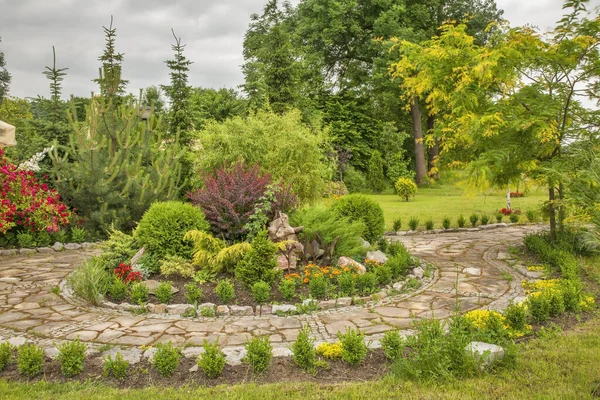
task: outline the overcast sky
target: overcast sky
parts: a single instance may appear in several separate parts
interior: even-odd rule
[[[58,67],[69,67],[63,86],[63,94],[87,96],[98,87],[90,80],[98,76],[98,56],[102,53],[104,45],[103,25],[108,26],[112,13],[117,31],[116,49],[124,54],[124,78],[130,81],[128,91],[135,93],[148,86],[168,83],[168,70],[164,60],[172,57],[171,45],[173,41],[170,30],[172,26],[186,45],[185,55],[194,62],[189,73],[190,82],[193,86],[214,87],[236,87],[244,81],[241,71],[243,38],[252,13],[260,13],[266,0],[0,0],[0,14],[3,18],[0,28],[0,50],[5,53],[6,67],[13,76],[9,94],[19,97],[48,96],[48,82],[41,73],[52,61],[52,45],[56,47]],[[547,30],[562,16],[562,0],[495,0],[513,26],[531,24]],[[597,6],[600,0],[592,0],[589,8]]]

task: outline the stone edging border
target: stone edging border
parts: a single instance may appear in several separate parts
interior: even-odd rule
[[[9,257],[19,255],[31,255],[37,253],[46,253],[59,252],[65,250],[76,250],[92,248],[96,247],[99,243],[82,242],[84,243],[65,243],[55,242],[53,246],[49,247],[28,248],[8,249],[0,249],[0,256]]]
[[[493,224],[481,225],[474,228],[458,228],[442,229],[438,229],[419,231],[407,230],[409,231],[400,231],[396,232],[390,231],[385,233],[385,237],[402,236],[431,235],[434,234],[450,233],[477,232],[509,227],[513,226],[526,225],[534,226],[537,225],[548,225],[545,223],[497,223]]]

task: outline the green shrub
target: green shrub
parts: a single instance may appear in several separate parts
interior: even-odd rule
[[[451,221],[449,217],[444,217],[442,223],[443,230],[444,229],[450,229],[451,225]]]
[[[267,302],[270,296],[271,292],[271,286],[266,282],[260,281],[253,284],[251,290],[253,298],[258,304],[263,304]]]
[[[172,345],[171,341],[164,343],[158,343],[156,346],[156,351],[153,356],[152,363],[155,368],[162,377],[171,377],[179,364],[182,354],[181,350]]]
[[[550,297],[546,291],[542,291],[540,292],[536,292],[529,295],[526,302],[531,316],[535,322],[539,323],[544,322],[549,319],[550,313]]]
[[[254,337],[244,346],[247,352],[245,356],[242,360],[244,363],[249,364],[255,373],[262,373],[268,369],[272,356],[272,347],[269,341],[268,337]]]
[[[58,352],[57,359],[61,367],[61,370],[64,376],[71,377],[78,375],[83,371],[86,354],[86,345],[77,340],[76,341],[66,342],[58,347]]]
[[[384,336],[381,341],[382,347],[386,356],[390,361],[394,361],[403,355],[404,347],[405,343],[398,330],[392,330],[385,332]]]
[[[161,265],[161,259],[155,254],[146,251],[138,260],[135,265],[151,274],[159,273]]]
[[[511,304],[504,310],[504,315],[509,326],[511,328],[516,331],[524,331],[527,319],[527,309],[523,305]]]
[[[173,287],[172,282],[161,282],[158,286],[155,291],[155,295],[157,299],[158,299],[160,303],[166,304],[170,303],[173,298],[172,287]]]
[[[201,301],[203,294],[202,288],[198,286],[195,282],[190,282],[184,286],[185,292],[185,296],[189,304],[195,304]]]
[[[212,344],[205,340],[203,345],[204,351],[197,359],[197,364],[202,371],[210,378],[215,378],[220,377],[226,363],[226,358],[218,343],[218,341]]]
[[[459,215],[457,219],[457,226],[460,228],[464,228],[464,227],[466,223],[466,219],[463,215]]]
[[[418,217],[412,216],[409,221],[409,226],[412,231],[416,231],[418,227],[420,222]]]
[[[214,307],[210,307],[207,306],[199,308],[200,314],[202,317],[211,318],[215,317],[216,316],[216,312]]]
[[[87,234],[84,228],[72,227],[70,231],[71,239],[72,243],[81,243],[85,242]]]
[[[375,193],[381,193],[386,187],[384,174],[383,169],[383,160],[379,151],[375,150],[372,153],[369,163],[367,179],[370,187]]]
[[[17,234],[17,243],[19,247],[24,248],[32,248],[36,247],[36,244],[33,235],[28,233],[23,232]]]
[[[75,269],[75,270],[67,279],[75,294],[94,305],[99,305],[108,289],[109,284],[111,280],[110,276],[96,258],[91,259]]]
[[[115,301],[119,302],[124,300],[127,295],[127,286],[124,281],[115,276],[113,276],[110,283],[108,287],[108,293],[111,298]]]
[[[355,288],[355,284],[356,280],[353,273],[349,272],[344,272],[337,276],[337,282],[339,286],[339,291],[342,296],[350,296],[354,294],[356,289]]]
[[[160,266],[161,274],[165,276],[178,275],[185,278],[190,278],[194,276],[196,270],[193,264],[189,260],[184,258],[180,256],[172,255],[168,255],[162,262]]]
[[[129,264],[131,258],[135,255],[139,248],[139,245],[133,236],[129,235],[117,230],[111,230],[109,233],[109,238],[100,244],[101,254],[97,258],[100,265],[105,269],[111,271],[118,267],[120,263],[124,263]]]
[[[130,297],[131,301],[135,304],[142,305],[148,302],[149,294],[149,290],[147,286],[142,282],[136,282],[132,284],[130,291]]]
[[[347,328],[345,333],[338,333],[338,339],[340,340],[342,347],[342,360],[352,366],[358,366],[366,358],[367,352],[367,347],[364,341],[364,335],[357,330],[354,330]]]
[[[238,264],[235,269],[235,277],[241,281],[249,287],[259,281],[263,281],[272,284],[282,272],[277,265],[276,256],[276,246],[268,240],[266,230],[262,230],[252,241],[252,247],[250,251],[245,254],[243,258]]]
[[[298,234],[299,241],[303,243],[310,242],[315,239],[317,234],[327,243],[332,243],[335,239],[339,237],[334,252],[334,256],[365,256],[366,250],[362,244],[361,238],[365,231],[365,224],[361,221],[356,221],[350,222],[349,218],[340,218],[338,214],[333,208],[329,208],[322,205],[318,205],[299,209],[290,216],[290,224],[293,226],[304,226],[303,231]]]
[[[224,279],[219,281],[216,286],[215,291],[216,294],[222,302],[226,304],[235,298],[235,293],[234,286],[228,279]]]
[[[474,213],[470,215],[469,219],[472,227],[476,227],[477,223],[479,220],[479,215]]]
[[[18,347],[17,362],[17,368],[19,373],[29,377],[33,377],[42,373],[45,360],[45,353],[43,348],[32,344],[25,344]]]
[[[396,279],[407,274],[408,270],[412,263],[412,257],[407,253],[399,253],[389,258],[385,264],[385,266],[389,268],[392,274],[393,279]]]
[[[317,299],[321,299],[326,297],[328,293],[329,289],[329,278],[325,277],[325,275],[320,275],[309,280],[309,291],[312,298]]]
[[[66,230],[64,229],[62,229],[52,234],[52,242],[66,243],[68,240],[68,234]]]
[[[335,203],[334,208],[341,217],[347,217],[352,222],[357,221],[361,221],[365,224],[364,239],[372,243],[376,243],[381,237],[385,230],[384,214],[380,205],[376,202],[363,195],[354,194],[343,197]]]
[[[52,245],[52,238],[49,232],[45,231],[40,231],[35,233],[35,235],[34,240],[37,247],[47,247],[51,245]]]
[[[569,280],[561,280],[560,290],[562,294],[565,310],[571,312],[577,312],[580,308],[579,304],[581,296],[581,284],[579,281]]]
[[[103,376],[109,376],[111,375],[115,378],[120,380],[125,378],[127,376],[129,367],[129,362],[123,359],[122,353],[117,352],[114,359],[109,355],[103,359]]]
[[[488,215],[482,215],[481,218],[481,225],[486,225],[488,224],[490,219]]]
[[[364,174],[351,166],[349,166],[345,173],[343,177],[344,182],[350,194],[351,193],[358,193],[363,192],[367,190],[367,180]]]
[[[290,279],[283,279],[280,283],[278,287],[278,289],[282,296],[285,300],[290,301],[295,297],[296,284],[294,280]]]
[[[310,328],[306,327],[299,332],[296,340],[291,347],[292,354],[293,359],[297,366],[306,371],[313,374],[317,373],[317,367],[325,365],[317,359],[314,345],[315,341],[310,335]]]
[[[191,257],[192,247],[190,242],[184,240],[184,235],[191,230],[196,230],[207,231],[210,225],[206,221],[203,213],[200,209],[189,204],[175,201],[169,201],[167,202],[159,202],[153,203],[143,216],[134,232],[134,236],[147,250],[161,258],[171,255],[177,255],[185,257]]]
[[[537,218],[537,212],[534,210],[526,210],[526,216],[529,222],[531,223],[536,222]]]
[[[357,275],[356,282],[356,286],[361,295],[368,295],[374,292],[377,288],[378,281],[377,276],[371,272],[367,272],[361,275]]]
[[[375,268],[374,272],[377,278],[378,283],[382,285],[386,285],[390,283],[393,277],[393,275],[392,271],[390,267],[386,265],[382,265]]]
[[[4,370],[11,363],[12,355],[12,349],[13,351],[11,344],[8,342],[3,342],[5,343],[0,343],[0,372]]]
[[[560,290],[552,290],[548,292],[549,296],[550,305],[549,312],[551,316],[557,316],[563,314],[565,311],[565,306],[563,294]]]
[[[425,229],[428,231],[433,229],[434,227],[434,223],[432,219],[430,217],[425,223]]]
[[[518,214],[514,213],[512,214],[510,214],[509,218],[511,223],[518,223],[520,218]]]
[[[497,215],[496,213],[496,222],[498,223],[502,223],[502,222],[504,215],[502,213],[498,213]]]
[[[407,202],[409,201],[409,198],[415,196],[417,192],[417,186],[413,180],[405,177],[400,177],[395,183],[395,187],[397,194]]]
[[[393,230],[394,232],[398,232],[401,228],[402,226],[402,222],[401,218],[398,218],[393,221]]]
[[[379,250],[385,253],[387,252],[388,245],[388,241],[383,237],[378,241],[377,245]]]

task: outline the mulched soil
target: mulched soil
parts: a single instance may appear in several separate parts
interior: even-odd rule
[[[368,353],[366,360],[358,367],[351,367],[340,360],[328,360],[329,368],[320,370],[315,376],[305,372],[295,365],[292,358],[282,357],[273,358],[269,369],[264,373],[255,375],[246,364],[235,366],[226,365],[220,378],[213,379],[207,378],[201,370],[194,372],[189,372],[190,368],[195,365],[195,359],[183,359],[173,376],[166,378],[159,375],[149,362],[141,362],[130,368],[130,375],[122,381],[109,377],[104,377],[102,373],[102,359],[98,357],[87,360],[84,372],[75,378],[66,378],[62,375],[58,362],[50,359],[46,360],[43,374],[34,378],[25,378],[18,373],[15,363],[11,364],[6,370],[0,373],[0,377],[9,381],[24,382],[34,382],[42,380],[50,382],[67,382],[75,380],[82,381],[90,380],[97,381],[119,388],[141,388],[153,385],[175,387],[187,385],[204,386],[213,386],[225,384],[237,384],[253,382],[261,384],[283,382],[311,382],[327,384],[354,381],[375,380],[385,375],[389,371],[390,365],[381,349]]]

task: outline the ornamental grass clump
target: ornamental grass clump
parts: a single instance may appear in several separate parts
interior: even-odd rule
[[[354,330],[347,328],[345,333],[338,333],[338,338],[340,341],[342,348],[342,354],[341,356],[342,360],[352,366],[358,366],[363,362],[367,354],[367,346],[364,341],[364,334],[361,334],[358,330]]]
[[[434,222],[433,219],[429,218],[431,219],[426,220],[425,225],[425,229],[428,231],[433,230],[434,226]]]
[[[419,225],[419,218],[412,216],[409,220],[409,226],[412,231],[415,231]]]
[[[470,215],[469,219],[472,227],[476,227],[477,223],[479,220],[479,215],[474,213]]]
[[[226,363],[226,357],[218,343],[218,341],[212,344],[205,340],[203,346],[204,351],[197,359],[197,366],[210,378],[217,378],[221,375]]]
[[[262,373],[268,369],[272,358],[272,347],[267,336],[263,337],[254,337],[244,346],[247,352],[246,356],[241,360],[250,366],[254,373]]]
[[[448,217],[444,217],[442,223],[443,230],[444,229],[450,229],[451,225],[451,219]]]

